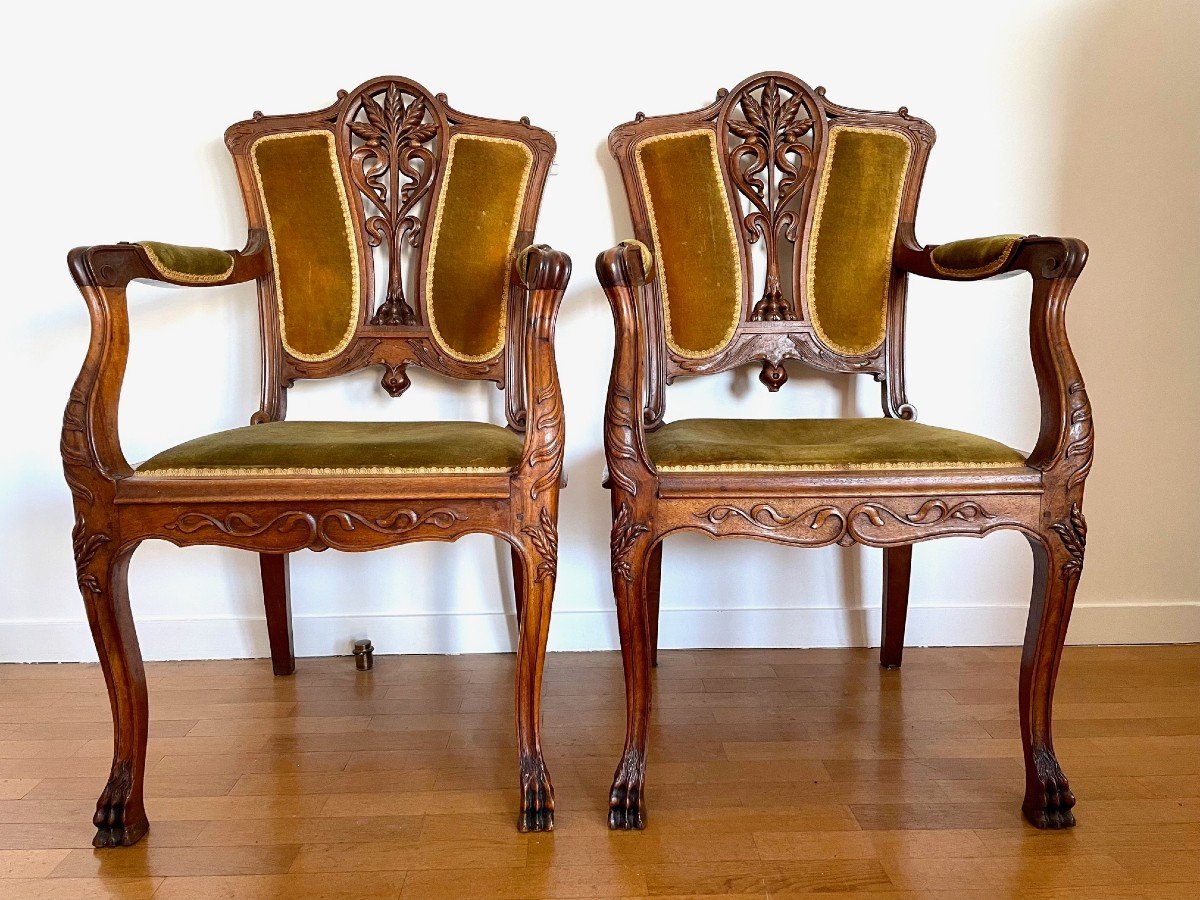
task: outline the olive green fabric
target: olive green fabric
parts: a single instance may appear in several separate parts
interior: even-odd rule
[[[662,471],[710,470],[721,471],[758,470],[905,469],[1014,467],[1024,465],[1024,455],[996,441],[966,433],[902,420],[879,419],[688,419],[669,423],[645,436],[645,446],[652,461]]]
[[[742,299],[741,263],[729,202],[716,158],[715,137],[708,129],[645,139],[637,148],[637,162],[650,218],[661,291],[663,295],[667,343],[679,356],[706,357],[723,348],[732,336],[740,314]]]
[[[995,236],[961,240],[947,243],[934,247],[930,255],[935,268],[946,273],[964,275],[978,275],[998,271],[1007,261],[1012,251],[1024,236],[1015,233]]]
[[[845,354],[862,354],[876,349],[885,338],[886,312],[900,200],[911,149],[908,139],[893,131],[842,126],[832,128],[811,240],[808,278],[809,308],[816,330],[826,346]]]
[[[154,267],[163,275],[174,280],[204,282],[213,282],[223,280],[233,271],[234,259],[229,253],[215,249],[177,245],[151,241],[143,241],[138,244],[143,248]]]
[[[533,153],[521,142],[488,137],[461,135],[454,139],[449,151],[448,172],[438,205],[429,268],[426,302],[433,331],[444,348],[459,359],[480,360],[494,356],[503,348],[511,259]]]
[[[523,437],[499,426],[477,422],[375,422],[287,421],[242,427],[197,438],[157,454],[137,468],[138,474],[191,476],[267,474],[396,474],[414,470],[442,472],[476,469],[508,472],[521,460]]]
[[[331,133],[322,131],[273,135],[256,142],[252,150],[255,171],[268,221],[281,315],[283,347],[292,355],[303,360],[329,359],[345,347],[356,322],[359,306],[359,283],[357,251],[350,228],[349,214]]]

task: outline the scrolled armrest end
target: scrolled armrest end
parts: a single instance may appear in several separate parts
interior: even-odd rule
[[[564,252],[556,250],[545,244],[537,244],[526,247],[517,254],[514,260],[514,269],[521,284],[529,290],[565,291],[571,274],[572,265],[570,257]]]
[[[653,275],[654,267],[653,252],[643,243],[633,239],[627,239],[598,255],[596,262],[596,271],[602,286],[607,288],[616,286],[639,287],[649,283]]]

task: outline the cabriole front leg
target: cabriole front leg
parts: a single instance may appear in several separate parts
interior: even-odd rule
[[[1029,536],[1034,558],[1034,580],[1020,675],[1019,707],[1026,776],[1026,791],[1022,810],[1029,822],[1039,828],[1064,828],[1076,825],[1072,809],[1077,802],[1055,754],[1052,736],[1052,711],[1053,693],[1076,589],[1082,568],[1087,526],[1078,504],[1072,503],[1068,512],[1050,526],[1050,531],[1040,537]]]
[[[522,832],[551,831],[554,827],[554,791],[552,781],[544,760],[540,740],[540,695],[556,574],[557,554],[557,535],[552,516],[544,513],[536,525],[526,527],[522,534],[529,539],[514,554],[514,574],[519,580],[518,594],[522,599],[520,606],[516,682],[517,731],[520,773],[520,804],[517,828]]]
[[[644,789],[651,696],[650,673],[653,650],[650,642],[646,603],[646,586],[654,542],[649,527],[636,520],[630,506],[614,494],[614,518],[612,534],[612,574],[621,643],[627,702],[627,734],[622,757],[617,766],[610,795],[609,828],[626,830],[644,828],[646,807]]]
[[[140,840],[150,828],[142,799],[148,731],[148,709],[145,673],[128,599],[127,575],[129,560],[136,545],[114,550],[115,541],[106,534],[88,531],[84,517],[79,516],[76,527],[75,544],[79,583],[109,695],[114,723],[114,753],[109,779],[98,801],[93,821],[97,831],[92,844],[98,848],[129,846]]]

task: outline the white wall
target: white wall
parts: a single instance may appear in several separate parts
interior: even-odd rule
[[[1200,274],[1200,85],[1196,61],[1200,16],[1191,2],[1027,2],[993,6],[952,2],[791,4],[775,29],[748,29],[727,5],[688,4],[680,14],[652,4],[424,5],[419,14],[400,4],[266,14],[250,3],[206,3],[202,12],[155,3],[138,12],[91,4],[66,15],[43,3],[11,36],[2,65],[9,94],[6,211],[3,496],[0,521],[0,660],[94,659],[70,560],[71,508],[56,449],[62,408],[86,346],[88,319],[63,263],[72,245],[148,238],[236,249],[246,236],[241,204],[221,132],[256,108],[275,113],[317,108],[377,73],[408,74],[469,112],[531,119],[557,133],[559,152],[537,236],[572,254],[576,272],[561,314],[558,347],[567,406],[569,488],[563,497],[560,576],[550,643],[560,649],[617,647],[607,564],[607,497],[600,488],[602,403],[611,351],[612,318],[592,272],[594,255],[631,231],[605,135],[637,110],[662,114],[696,107],[746,75],[768,67],[789,70],[851,106],[910,109],[938,128],[917,231],[926,243],[1007,231],[1079,235],[1094,254],[1072,301],[1069,326],[1094,404],[1098,445],[1086,506],[1092,531],[1070,639],[1082,642],[1200,641],[1200,567],[1195,565],[1194,516],[1200,502],[1197,339]],[[369,634],[380,652],[508,650],[513,643],[507,549],[475,535],[453,545],[417,545],[365,555],[297,554],[292,567],[298,653],[344,653],[352,637]],[[668,542],[664,563],[664,646],[859,645],[878,640],[880,552],[861,548],[800,551],[685,536]],[[132,289],[133,340],[120,426],[132,462],[193,435],[244,424],[257,405],[258,348],[253,287],[202,290]],[[1027,346],[1028,281],[979,285],[912,285],[909,391],[923,421],[977,431],[1027,449],[1037,433],[1038,406]],[[267,648],[254,555],[153,543],[138,550],[131,569],[132,598],[147,658],[264,656]],[[982,541],[947,539],[915,550],[911,643],[1019,643],[1032,569],[1024,539],[1005,533]],[[668,415],[879,415],[877,386],[790,369],[791,383],[769,396],[748,369],[671,388]],[[414,387],[398,402],[381,392],[374,370],[334,382],[298,385],[289,398],[292,418],[501,418],[500,392],[413,373]]]

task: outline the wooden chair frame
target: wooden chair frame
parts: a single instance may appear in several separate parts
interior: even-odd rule
[[[641,115],[614,130],[608,142],[624,176],[636,237],[599,255],[596,268],[615,315],[616,342],[605,415],[606,481],[612,504],[611,568],[623,652],[628,714],[626,742],[610,793],[610,828],[645,827],[645,774],[652,669],[657,657],[662,539],[690,530],[716,538],[750,538],[799,547],[861,544],[885,550],[883,666],[900,665],[913,543],[945,536],[983,536],[999,529],[1016,529],[1026,536],[1034,554],[1034,580],[1020,676],[1019,705],[1026,774],[1024,814],[1037,827],[1071,827],[1075,800],[1054,752],[1051,730],[1052,694],[1084,553],[1086,527],[1082,511],[1084,484],[1093,457],[1093,424],[1086,390],[1066,335],[1064,307],[1087,258],[1087,247],[1076,238],[1021,238],[1005,261],[987,272],[947,272],[913,236],[920,180],[935,133],[903,108],[893,114],[840,107],[789,74],[770,71],[753,76],[697,112],[652,118]],[[909,274],[959,282],[1022,272],[1032,276],[1030,343],[1041,403],[1040,436],[1023,469],[785,472],[658,472],[645,449],[645,434],[663,424],[665,385],[679,375],[707,374],[762,360],[762,380],[773,392],[787,379],[780,363],[788,357],[829,372],[871,373],[882,385],[884,415],[908,420],[916,415],[904,392],[904,305]],[[719,158],[736,221],[745,173],[738,165],[739,135],[728,125],[748,95],[765,110],[764,91],[800,97],[813,123],[807,152],[818,162],[797,167],[803,184],[790,207],[779,203],[774,187],[759,194],[766,202],[735,228],[744,260],[749,264],[749,244],[765,233],[767,264],[763,298],[752,305],[748,283],[738,328],[725,350],[701,359],[676,356],[664,340],[660,289],[644,246],[652,241],[650,222],[636,175],[634,151],[641,140],[657,135],[704,128],[715,130]],[[791,241],[802,256],[812,224],[810,199],[830,122],[890,130],[908,138],[913,151],[901,200],[888,302],[886,339],[880,349],[860,357],[844,356],[823,343],[810,322],[799,259],[790,302],[781,290],[779,256]],[[772,159],[782,140],[779,133],[758,138]],[[782,217],[791,209],[795,218],[791,240]]]
[[[426,196],[438,196],[450,137],[461,132],[522,141],[534,154],[515,246],[529,245],[555,144],[550,134],[528,124],[468,116],[407,78],[387,77],[368,82],[322,111],[296,116],[255,116],[226,132],[250,218],[249,239],[226,276],[206,281],[210,286],[255,282],[258,287],[263,353],[262,403],[254,424],[284,419],[287,388],[298,378],[328,377],[376,364],[384,367],[383,386],[395,397],[409,386],[404,367],[414,364],[453,377],[493,381],[506,390],[508,428],[524,435],[522,459],[510,474],[164,477],[135,473],[122,452],[117,429],[119,396],[128,353],[127,286],[134,280],[196,286],[194,279],[167,277],[139,244],[102,245],[72,250],[68,264],[91,314],[91,343],[66,409],[60,450],[75,509],[73,544],[79,584],[109,692],[114,719],[115,745],[111,774],[97,804],[95,847],[131,845],[149,829],[143,799],[148,720],[146,680],[126,587],[129,557],[143,540],[161,539],[183,547],[207,543],[259,552],[274,672],[282,676],[294,671],[288,591],[287,554],[304,549],[366,551],[422,540],[453,541],[468,533],[490,533],[511,544],[519,625],[516,676],[516,719],[520,777],[520,830],[547,830],[553,828],[553,789],[540,746],[540,686],[557,566],[557,510],[563,460],[564,417],[553,346],[556,315],[571,272],[570,258],[543,245],[529,247],[514,258],[505,347],[491,359],[470,363],[444,353],[432,337],[420,286],[414,306],[403,298],[398,251],[391,257],[388,296],[376,311],[373,293],[366,295],[349,345],[330,360],[315,363],[290,356],[282,346],[272,256],[248,152],[255,136],[317,129],[331,132],[339,141],[338,161],[349,193],[350,123],[374,97],[382,108],[409,98],[408,111],[426,123],[425,142],[393,142],[393,153],[423,153],[426,167],[407,165],[426,179]],[[389,246],[397,248],[405,237],[404,215],[423,216],[418,232],[429,246],[428,209],[386,209],[383,198],[356,189],[351,202],[361,225],[369,211],[387,220]],[[404,167],[399,155],[378,160],[388,173]],[[371,259],[361,233],[357,242],[368,273]],[[392,197],[406,196],[393,181]]]

